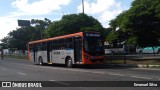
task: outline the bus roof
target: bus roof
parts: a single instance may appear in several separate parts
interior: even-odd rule
[[[58,39],[67,38],[75,36],[82,36],[83,32],[80,32],[76,33],[66,35],[60,36],[59,36],[51,38],[43,39],[29,42],[29,44],[33,44],[43,42],[45,42]]]

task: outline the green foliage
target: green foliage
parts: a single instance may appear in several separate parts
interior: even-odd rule
[[[0,47],[4,48],[5,49],[9,47],[9,37],[8,36],[4,37],[2,40],[1,38],[1,42],[2,42],[4,43],[0,43]]]
[[[128,10],[118,15],[115,19],[110,22],[110,24],[112,28],[112,30],[117,31],[117,33],[121,33],[120,32],[122,33],[120,34],[118,34],[118,36],[121,42],[122,41],[126,41],[126,43],[136,43],[138,45],[143,47],[148,46],[155,46],[159,44],[158,40],[160,39],[159,36],[160,38],[160,0],[134,0],[132,3],[131,8]],[[123,39],[119,37],[124,35],[121,35],[123,34],[125,35],[124,40],[121,40]],[[118,30],[115,29],[119,28],[118,29]]]
[[[39,36],[35,34],[37,33],[36,30],[35,31],[33,27],[21,27],[23,28],[19,28],[16,30],[12,31],[7,35],[9,35],[8,42],[10,48],[16,48],[18,50],[24,50],[28,49],[26,48],[27,44],[30,40],[34,40]]]
[[[107,41],[111,44],[111,43],[115,42],[118,38],[118,33],[114,31],[112,31],[108,34],[110,35],[107,35],[106,40]]]
[[[61,20],[52,22],[46,30],[45,32],[46,36],[51,37],[62,35],[67,34],[74,33],[82,31],[96,31],[103,32],[103,28],[101,24],[100,25],[99,21],[90,16],[88,16],[85,14],[71,14],[69,15],[64,15]]]
[[[157,6],[159,6],[160,5],[160,1],[158,0],[142,0],[138,1],[143,4],[137,5],[135,4],[139,2],[137,1],[134,1],[132,5],[133,9],[130,10],[133,12],[138,12],[134,15],[129,17],[134,17],[135,20],[131,20],[133,23],[131,25],[133,28],[134,33],[137,37],[138,41],[137,39],[138,44],[140,44],[142,46],[153,46],[158,45],[158,39],[160,36],[158,34],[160,31],[160,18],[156,16],[160,13],[159,11],[158,13]],[[159,9],[160,11],[160,6]]]
[[[137,37],[133,36],[130,36],[128,39],[127,44],[132,44],[130,45],[134,44],[138,43],[135,41],[137,41]]]
[[[109,34],[108,36],[107,34],[106,41],[109,41],[107,42],[113,46],[113,44],[117,42],[118,36],[116,32],[115,31],[111,31]]]
[[[31,23],[34,27],[37,32],[38,35],[39,33],[39,37],[36,39],[42,39],[46,37],[44,32],[45,30],[51,22],[52,21],[46,18],[43,20],[33,19],[32,18]]]

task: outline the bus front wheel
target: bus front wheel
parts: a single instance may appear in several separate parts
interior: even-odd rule
[[[72,60],[71,58],[68,58],[66,62],[66,67],[71,68],[73,67]]]
[[[38,59],[39,65],[43,66],[41,65],[43,65],[43,61],[42,57],[39,57],[39,61]]]

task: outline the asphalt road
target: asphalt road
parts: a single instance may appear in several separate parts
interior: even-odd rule
[[[47,81],[54,82],[54,84],[63,85],[61,86],[70,84],[70,82],[63,82],[66,81],[136,81],[146,81],[150,82],[155,81],[160,81],[160,70],[156,69],[149,69],[137,68],[127,67],[103,66],[97,66],[86,68],[81,66],[77,66],[73,68],[67,68],[63,66],[65,65],[47,65],[43,66],[35,65],[25,60],[7,59],[0,59],[0,81],[27,81]],[[160,87],[98,87],[92,86],[94,87],[59,87],[33,88],[29,88],[29,90],[35,89],[40,90],[49,90],[54,88],[54,90],[101,90],[145,90],[160,90]],[[28,90],[28,88],[0,88],[1,90],[3,89],[7,90],[5,89],[11,90],[9,89],[15,90],[13,89],[17,90],[17,89],[21,90],[23,89]]]

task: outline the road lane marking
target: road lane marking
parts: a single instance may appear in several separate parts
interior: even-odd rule
[[[83,72],[92,72],[90,71],[77,69],[71,69],[63,68],[51,67],[44,67],[31,65],[27,65],[30,66],[40,68],[52,69],[56,69],[61,70],[70,71]]]
[[[23,75],[27,75],[27,74],[19,72],[17,72],[18,74]]]
[[[51,69],[55,69],[64,70],[68,70],[64,68],[60,68],[54,67],[55,68],[51,67],[40,66],[30,65],[25,65],[28,66],[39,68]]]
[[[109,73],[109,75],[121,76],[125,76],[125,75],[113,73]]]
[[[71,69],[61,68],[57,68],[53,67],[55,68],[51,67],[42,67],[40,66],[28,65],[34,67],[46,68],[49,69],[47,68],[52,69],[66,70],[69,71],[82,72],[90,73],[103,74],[103,75],[106,74],[118,76],[124,76],[126,75],[112,73],[108,73],[95,71],[90,71],[77,69]]]
[[[75,71],[79,72],[77,71],[82,72],[95,73],[100,74],[104,74],[104,73],[92,71],[85,70],[73,69],[64,68],[54,67],[50,67],[40,66],[32,65],[20,64],[22,65],[32,67],[42,68],[51,69],[55,69],[69,71]],[[154,78],[143,77],[141,76],[135,76],[137,75],[133,76],[135,75],[131,76],[126,75],[127,76],[125,77],[139,78],[144,79],[148,79],[149,80]],[[121,76],[125,76],[125,75],[118,74],[110,72],[105,72],[105,74],[112,75]],[[18,73],[22,75],[28,75],[23,73],[22,73]],[[159,80],[160,80],[160,79],[156,79]],[[147,68],[146,70],[148,70]],[[4,68],[4,70],[5,70],[5,69]],[[157,69],[156,68],[156,70],[157,70]]]
[[[106,74],[103,72],[93,72],[91,73],[102,74]]]
[[[54,80],[48,80],[54,82],[65,85],[69,86],[71,84],[67,83],[66,83]]]
[[[61,68],[57,68],[53,67],[55,68],[51,67],[43,67],[31,65],[28,65],[34,67],[47,68],[53,69],[66,70],[71,71],[84,72],[91,73],[102,74],[106,74],[111,75],[124,77],[126,75],[114,73],[110,72],[105,72],[107,73],[103,72],[101,72],[95,71],[97,72],[93,71],[82,70],[76,69],[71,69]],[[135,78],[148,79],[153,79],[151,78],[145,77],[137,76],[129,76]]]
[[[68,69],[66,70],[72,71],[83,72],[92,72],[90,71],[77,69]]]
[[[8,69],[2,69],[4,71]]]
[[[160,71],[160,69],[154,68],[131,68],[134,69],[141,70],[145,70],[156,71]]]
[[[151,78],[145,77],[137,76],[129,76],[135,78],[147,79],[153,79]]]

